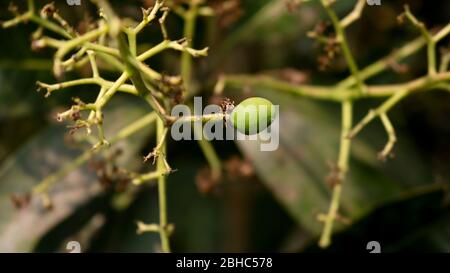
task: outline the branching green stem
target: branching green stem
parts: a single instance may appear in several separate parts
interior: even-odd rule
[[[360,94],[359,89],[353,88],[344,88],[337,85],[328,86],[308,85],[298,85],[276,79],[266,76],[242,75],[231,75],[223,76],[222,81],[223,89],[227,86],[240,88],[248,86],[253,87],[267,88],[290,93],[297,96],[314,99],[341,102],[348,100],[355,100],[369,98],[380,98],[392,96],[400,90],[407,90],[409,93],[423,91],[431,89],[438,84],[450,80],[450,72],[438,73],[432,76],[424,76],[404,83],[381,85],[366,86],[366,93]]]
[[[418,28],[425,39],[427,43],[427,47],[428,67],[428,75],[432,75],[436,74],[436,43],[432,36],[428,31],[424,23],[420,22],[411,12],[408,5],[405,5],[405,15],[408,20],[416,27]]]
[[[170,126],[175,122],[188,122],[221,120],[228,117],[223,114],[183,117],[173,117],[167,114],[172,102],[161,89],[162,83],[172,86],[179,86],[182,80],[184,87],[183,99],[195,93],[192,82],[192,57],[206,56],[208,48],[197,50],[187,46],[193,43],[196,21],[199,16],[209,16],[215,12],[207,7],[201,6],[202,1],[192,0],[186,9],[169,0],[167,7],[164,0],[157,0],[153,8],[143,11],[143,19],[134,27],[126,27],[116,15],[106,0],[92,0],[102,10],[102,16],[97,27],[81,35],[75,32],[59,14],[55,13],[50,20],[44,16],[39,16],[36,12],[33,0],[28,0],[28,10],[1,24],[4,28],[30,21],[40,26],[33,36],[35,48],[50,47],[57,49],[54,57],[53,70],[56,76],[89,62],[92,70],[92,77],[53,84],[38,83],[39,87],[47,90],[47,95],[58,89],[82,85],[98,85],[100,90],[94,103],[83,103],[78,98],[70,109],[58,115],[60,119],[74,119],[79,127],[87,127],[90,133],[90,125],[97,124],[99,141],[91,150],[87,151],[55,173],[46,178],[32,190],[34,194],[45,194],[50,187],[59,180],[108,146],[103,131],[102,109],[115,93],[120,91],[139,96],[146,100],[154,111],[121,130],[110,141],[110,145],[127,137],[157,120],[156,147],[151,154],[157,161],[156,171],[133,176],[132,182],[137,185],[157,179],[158,183],[159,209],[159,224],[146,225],[138,222],[138,233],[149,231],[159,233],[163,252],[170,252],[169,236],[174,227],[168,223],[166,192],[166,175],[172,171],[166,159],[167,136]],[[351,141],[364,127],[375,119],[380,118],[389,139],[380,154],[380,158],[386,158],[391,152],[396,141],[395,129],[388,117],[389,110],[411,93],[439,88],[450,91],[450,72],[447,72],[450,54],[444,54],[437,72],[436,55],[436,44],[450,33],[450,23],[433,36],[405,5],[405,16],[421,32],[422,36],[382,59],[360,70],[351,52],[345,33],[346,28],[360,17],[366,1],[358,0],[353,10],[341,20],[331,7],[333,0],[321,0],[322,5],[330,18],[336,34],[336,41],[340,46],[350,71],[351,75],[337,84],[330,86],[296,85],[264,76],[233,75],[222,77],[216,87],[218,93],[227,86],[242,87],[251,86],[268,88],[307,98],[334,101],[342,105],[342,116],[340,146],[337,166],[339,173],[338,182],[333,185],[331,201],[328,213],[319,218],[325,223],[319,243],[320,247],[326,247],[330,244],[334,221],[338,218],[342,187],[348,171],[351,145]],[[365,81],[421,49],[427,44],[428,72],[425,76],[403,83],[369,86]],[[182,53],[180,68],[182,77],[165,76],[149,67],[144,61],[167,49],[177,50]],[[163,37],[163,41],[139,55],[137,53],[137,35],[157,18],[160,12],[159,21]],[[171,41],[164,24],[169,5],[185,22],[183,40]],[[372,110],[353,128],[353,102],[365,98],[388,98],[380,106]],[[202,138],[199,144],[211,168],[214,180],[220,177],[221,163],[211,143]],[[98,63],[99,59],[122,73],[115,81],[108,81],[101,77]],[[60,38],[42,37],[44,29],[57,34]],[[83,110],[90,111],[88,120],[80,120],[79,112]],[[116,42],[118,49],[110,45],[106,38],[107,34]],[[315,37],[326,41],[328,37]],[[64,59],[69,53],[73,53],[70,58]],[[196,129],[195,134],[203,134]]]
[[[330,86],[304,85],[296,85],[265,76],[235,75],[222,76],[216,85],[215,93],[221,93],[228,86],[240,88],[249,87],[260,87],[290,93],[294,95],[307,98],[339,102],[342,106],[342,121],[340,151],[337,165],[339,173],[338,183],[333,186],[332,197],[329,209],[326,215],[321,214],[319,219],[325,223],[319,242],[320,247],[326,247],[330,244],[334,221],[339,215],[338,211],[342,190],[342,185],[348,170],[351,142],[351,138],[355,137],[364,127],[376,118],[379,117],[388,136],[388,141],[378,156],[383,160],[390,154],[396,141],[395,130],[387,114],[389,110],[408,95],[414,92],[431,90],[437,88],[449,91],[450,73],[447,72],[450,54],[443,56],[439,72],[436,71],[435,49],[438,42],[450,33],[450,23],[433,36],[427,30],[424,25],[415,18],[406,6],[405,16],[421,31],[422,36],[407,44],[398,50],[366,67],[360,71],[357,66],[351,53],[345,37],[344,29],[359,18],[365,4],[364,0],[359,0],[351,13],[341,20],[331,8],[332,0],[320,0],[331,20],[336,33],[336,38],[341,46],[345,58],[350,69],[351,75],[337,84]],[[364,81],[389,68],[394,62],[398,62],[420,50],[425,45],[427,45],[428,67],[427,75],[404,83],[370,86],[365,86]],[[352,128],[352,108],[355,101],[366,98],[379,98],[388,97],[386,101],[377,108],[369,112],[356,126]]]
[[[48,176],[33,188],[32,193],[36,194],[40,194],[44,193],[52,186],[70,173],[74,170],[79,167],[85,163],[96,154],[97,154],[104,150],[104,148],[99,149],[91,149],[86,151],[79,156],[73,161],[65,165],[58,171],[52,175]],[[156,120],[157,116],[154,112],[152,112],[133,122],[122,129],[113,137],[110,140],[111,145],[112,145],[122,140],[127,138],[145,128],[149,128],[147,127]]]
[[[360,76],[358,67],[356,63],[348,45],[346,37],[344,28],[340,22],[336,14],[332,8],[329,0],[321,0],[321,2],[332,22],[334,28],[336,32],[336,38],[342,49],[345,58],[351,72],[354,78],[356,79],[356,83],[361,93],[365,93],[365,87],[363,82]]]

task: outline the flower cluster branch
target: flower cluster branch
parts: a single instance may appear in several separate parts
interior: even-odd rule
[[[342,186],[349,168],[349,161],[351,146],[351,140],[369,124],[379,118],[387,134],[387,142],[379,154],[379,159],[384,160],[390,155],[397,140],[394,127],[389,117],[389,111],[410,94],[416,92],[424,92],[437,89],[449,91],[450,74],[447,70],[450,59],[449,51],[443,50],[439,68],[437,70],[436,53],[436,44],[450,34],[450,23],[433,34],[411,12],[407,5],[399,18],[401,20],[405,18],[420,31],[421,36],[393,52],[387,56],[365,67],[360,69],[352,53],[345,34],[346,28],[357,20],[362,14],[366,0],[357,0],[353,10],[347,15],[340,19],[332,8],[335,0],[320,0],[321,4],[329,18],[334,29],[335,36],[327,37],[316,31],[309,32],[308,36],[328,45],[337,44],[342,52],[351,74],[345,79],[331,86],[324,86],[288,83],[268,76],[252,75],[222,75],[216,85],[215,92],[220,93],[227,87],[243,88],[251,86],[261,87],[293,94],[303,98],[333,101],[341,104],[342,112],[340,149],[336,165],[338,173],[332,186],[331,202],[327,213],[318,215],[318,219],[325,224],[318,244],[324,248],[330,245],[334,221],[340,218],[339,207],[342,190]],[[392,63],[396,63],[417,52],[424,47],[427,49],[428,71],[426,75],[407,82],[382,85],[366,85],[366,80],[392,67]],[[381,105],[369,111],[362,120],[353,125],[353,104],[359,100],[371,98],[387,98]],[[308,2],[304,0],[299,2]]]
[[[37,82],[38,90],[44,90],[47,97],[58,91],[75,86],[94,86],[98,93],[94,102],[85,102],[75,97],[73,106],[56,116],[59,121],[68,120],[73,122],[72,130],[84,128],[90,137],[94,126],[97,132],[93,147],[82,154],[57,172],[47,177],[32,189],[32,193],[41,197],[44,203],[49,203],[48,190],[66,175],[115,143],[156,122],[156,141],[154,149],[144,158],[143,162],[152,161],[156,166],[156,170],[141,174],[131,173],[128,178],[134,186],[156,181],[158,186],[159,210],[159,224],[137,223],[138,233],[155,232],[160,235],[162,252],[170,252],[169,236],[175,228],[168,220],[166,193],[166,176],[174,171],[167,160],[167,138],[170,127],[175,121],[188,122],[226,119],[226,113],[205,116],[175,117],[170,115],[172,107],[189,99],[197,91],[193,82],[192,59],[208,55],[208,48],[196,49],[192,47],[198,16],[214,16],[214,11],[201,0],[182,1],[156,0],[152,8],[142,10],[142,18],[132,25],[120,18],[106,0],[91,0],[98,8],[98,18],[82,34],[73,28],[61,15],[53,4],[46,5],[38,11],[33,0],[27,0],[27,10],[21,14],[14,5],[10,9],[15,16],[1,24],[4,29],[23,23],[31,22],[37,25],[37,29],[32,35],[32,49],[53,48],[55,52],[52,64],[52,70],[55,77],[60,80],[65,73],[86,65],[90,67],[92,74],[88,77],[54,83]],[[378,156],[383,160],[389,157],[397,140],[394,126],[389,117],[389,111],[412,93],[438,89],[450,91],[449,50],[443,50],[438,64],[436,50],[437,44],[450,33],[450,24],[437,31],[430,31],[415,17],[407,6],[398,19],[410,22],[422,35],[381,59],[365,67],[359,67],[346,36],[346,29],[360,18],[364,10],[366,0],[357,0],[351,12],[340,19],[333,8],[334,0],[319,0],[331,23],[335,34],[331,36],[324,36],[320,27],[307,35],[328,47],[327,57],[331,58],[341,51],[348,67],[349,76],[333,85],[326,86],[288,83],[268,76],[252,75],[223,75],[218,82],[214,92],[219,93],[228,87],[258,86],[289,93],[304,98],[333,101],[341,105],[341,131],[339,151],[336,165],[329,209],[326,213],[318,215],[318,219],[324,223],[319,245],[326,248],[330,243],[335,221],[343,218],[339,212],[340,201],[348,171],[352,140],[372,121],[379,119],[386,131],[387,141]],[[153,111],[121,129],[108,140],[104,134],[103,109],[118,92],[126,93],[146,101]],[[426,46],[428,69],[427,74],[407,82],[381,85],[368,85],[366,81],[419,51]],[[167,75],[154,70],[150,64],[151,58],[167,50],[181,52],[180,75]],[[162,38],[160,42],[138,54],[137,47],[137,37],[147,27],[158,23]],[[202,137],[198,142],[210,166],[213,179],[219,179],[222,169],[221,162],[211,144]],[[354,123],[353,108],[356,101],[372,98],[385,98],[384,102],[370,111],[358,122]],[[171,39],[165,24],[169,12],[173,12],[184,21],[183,38]],[[107,80],[102,75],[104,69],[112,69],[121,74],[114,80]],[[296,4],[307,0],[294,0]]]
[[[32,48],[38,50],[46,47],[55,49],[53,60],[53,74],[59,80],[65,73],[81,66],[90,65],[92,76],[53,84],[37,82],[38,90],[46,90],[46,98],[56,91],[75,86],[97,86],[98,93],[94,102],[84,102],[74,97],[74,104],[67,110],[57,115],[59,121],[69,120],[74,122],[72,130],[85,128],[90,136],[94,125],[97,129],[97,139],[92,149],[88,150],[56,172],[47,177],[32,189],[32,193],[49,202],[48,190],[56,183],[76,168],[80,166],[97,154],[119,141],[128,137],[151,124],[156,122],[156,145],[152,152],[144,158],[144,162],[152,158],[157,170],[142,174],[129,174],[130,183],[137,185],[156,180],[158,184],[159,209],[160,219],[159,224],[150,224],[148,229],[144,223],[138,223],[138,233],[149,231],[160,233],[162,252],[170,252],[169,236],[173,230],[173,225],[168,222],[166,199],[166,176],[173,171],[167,160],[166,141],[170,126],[181,117],[170,116],[171,108],[191,97],[190,86],[192,58],[207,56],[209,48],[195,49],[191,47],[197,16],[210,16],[214,11],[203,5],[203,1],[192,1],[188,8],[173,1],[156,0],[152,8],[142,10],[142,19],[132,26],[120,18],[106,0],[91,0],[98,7],[99,17],[84,33],[79,33],[61,16],[53,3],[45,5],[39,12],[33,0],[27,0],[27,10],[20,14],[17,7],[10,6],[15,18],[6,21],[1,24],[4,29],[23,23],[34,22],[39,28],[32,34]],[[103,109],[117,92],[122,92],[142,98],[152,107],[152,112],[128,125],[111,138],[106,140],[103,127]],[[174,50],[182,53],[181,68],[181,75],[166,75],[152,69],[147,62],[154,56],[168,50]],[[137,37],[148,25],[159,24],[163,41],[139,54],[137,52]],[[182,17],[185,22],[185,36],[180,39],[171,40],[164,21],[171,10]],[[220,162],[211,144],[202,139],[200,145],[217,177],[221,172]],[[102,77],[102,68],[106,66],[122,73],[112,82]],[[203,117],[183,117],[188,122],[212,119],[208,116]]]

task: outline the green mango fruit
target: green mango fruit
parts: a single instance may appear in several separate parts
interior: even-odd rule
[[[250,135],[259,133],[271,125],[276,116],[275,110],[275,106],[268,100],[264,98],[260,97],[252,97],[244,100],[235,107],[232,111],[230,117],[231,122],[238,131],[247,135]]]

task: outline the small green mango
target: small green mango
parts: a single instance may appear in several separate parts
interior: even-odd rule
[[[232,112],[230,116],[230,120],[233,125],[238,131],[247,135],[257,134],[265,129],[270,126],[274,119],[276,115],[275,110],[275,106],[268,100],[264,98],[260,97],[252,97],[244,100],[235,107]]]

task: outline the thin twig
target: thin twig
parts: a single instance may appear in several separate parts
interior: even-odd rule
[[[329,246],[331,242],[331,236],[333,228],[333,224],[338,214],[339,207],[342,191],[342,185],[345,180],[348,169],[350,153],[351,144],[351,140],[347,136],[352,126],[353,107],[353,103],[350,101],[346,101],[342,103],[342,124],[341,131],[340,148],[338,162],[337,164],[339,175],[337,183],[333,185],[332,197],[328,213],[326,215],[324,221],[324,227],[319,242],[319,247],[325,248]]]

